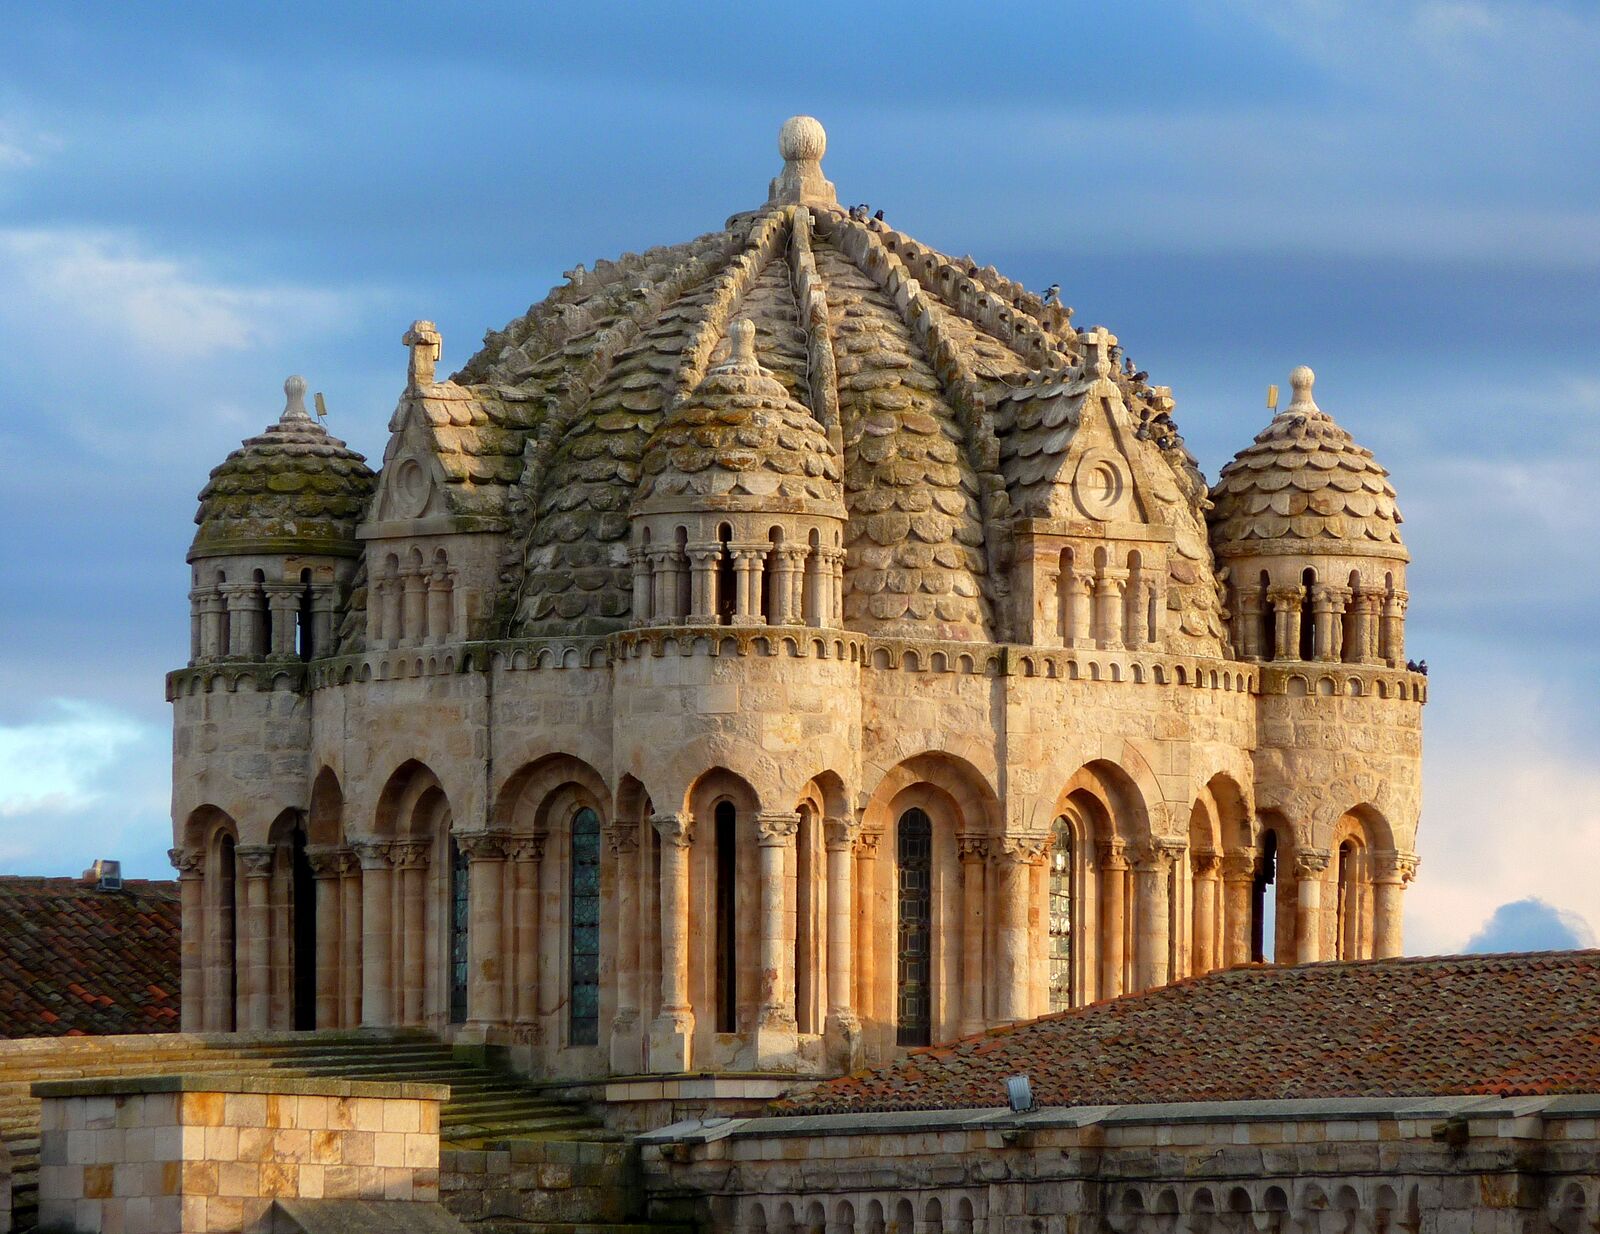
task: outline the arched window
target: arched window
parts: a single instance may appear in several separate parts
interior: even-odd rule
[[[1065,1010],[1074,1005],[1074,941],[1071,921],[1075,900],[1076,854],[1073,836],[1067,819],[1063,817],[1057,820],[1049,874],[1049,914],[1050,970],[1049,1007],[1052,1012]]]
[[[737,941],[735,903],[736,870],[735,811],[732,802],[722,801],[714,809],[715,872],[716,1008],[716,1031],[728,1033],[737,1031]]]
[[[1310,661],[1315,658],[1316,652],[1315,606],[1314,600],[1317,579],[1315,570],[1308,568],[1303,571],[1302,582],[1303,593],[1300,622],[1299,659],[1303,661]]]
[[[450,873],[449,926],[450,984],[449,1015],[451,1023],[465,1023],[468,1013],[469,943],[470,905],[469,891],[470,869],[467,855],[452,835],[449,840]]]
[[[824,882],[819,876],[820,861],[815,850],[818,830],[814,808],[804,804],[800,809],[796,840],[796,916],[794,965],[796,998],[795,1014],[799,1031],[803,1033],[821,1032],[821,1010],[826,998],[822,996],[819,967],[816,962],[817,944],[822,906],[820,892]]]
[[[680,620],[686,618],[691,611],[692,595],[692,578],[691,565],[687,553],[687,527],[679,526],[675,533],[675,551],[672,561],[672,577],[674,581],[673,616]]]
[[[1275,960],[1276,907],[1275,897],[1267,891],[1276,884],[1277,848],[1277,833],[1268,829],[1262,836],[1260,856],[1253,887],[1251,927],[1251,959],[1258,962]]]
[[[292,1023],[295,1030],[316,1029],[316,954],[317,932],[315,882],[307,853],[307,835],[303,824],[295,827],[291,835]]]
[[[1269,596],[1271,585],[1269,572],[1262,570],[1259,581],[1260,597],[1259,608],[1261,625],[1260,644],[1260,653],[1263,660],[1269,661],[1275,658],[1277,619],[1274,605]]]
[[[217,905],[220,925],[218,945],[223,991],[219,1020],[215,1027],[234,1032],[237,1024],[239,958],[237,952],[237,898],[235,841],[232,836],[223,835],[218,846]]]
[[[719,525],[717,537],[722,547],[717,561],[716,582],[716,611],[718,624],[731,624],[734,616],[737,598],[734,566],[731,549],[731,527],[726,523]]]
[[[931,1044],[932,1000],[932,959],[931,903],[932,859],[931,823],[925,811],[914,808],[902,814],[897,827],[898,960],[897,973],[897,1045],[915,1046]]]
[[[1338,959],[1361,959],[1360,920],[1360,854],[1356,841],[1347,839],[1338,848],[1335,953]]]
[[[296,617],[296,624],[295,652],[300,659],[309,661],[323,649],[315,647],[313,636],[314,621],[312,579],[310,569],[303,569],[300,574],[300,600]]]
[[[599,1039],[600,889],[600,824],[595,810],[585,807],[574,816],[571,827],[569,871],[569,1042],[574,1045],[596,1045]]]

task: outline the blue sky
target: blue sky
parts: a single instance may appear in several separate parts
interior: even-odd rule
[[[185,555],[195,496],[211,465],[276,414],[289,371],[326,393],[333,429],[375,458],[405,369],[400,334],[415,316],[439,322],[448,370],[579,263],[696,235],[763,199],[782,118],[807,111],[828,126],[827,172],[847,201],[868,201],[923,241],[997,265],[1035,288],[1059,281],[1082,322],[1108,324],[1154,380],[1174,386],[1183,433],[1210,475],[1262,425],[1265,387],[1302,362],[1318,369],[1318,399],[1395,473],[1413,557],[1410,647],[1433,667],[1420,878],[1408,901],[1408,947],[1419,952],[1585,938],[1600,919],[1600,661],[1589,633],[1600,601],[1600,516],[1590,490],[1600,456],[1600,14],[1588,3],[1212,1],[1115,6],[915,4],[438,4],[422,10],[336,5],[12,6],[0,93],[0,518],[0,870],[63,873],[117,855],[137,874],[165,874],[168,752],[161,674],[186,656]]]

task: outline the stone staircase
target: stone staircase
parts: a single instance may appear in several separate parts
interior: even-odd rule
[[[277,1072],[285,1076],[424,1082],[448,1085],[452,1094],[441,1110],[441,1197],[484,1234],[600,1234],[658,1234],[670,1227],[640,1226],[634,1148],[577,1106],[557,1101],[418,1030],[365,1030],[265,1034],[175,1034],[0,1041],[0,1139],[10,1150],[13,1168],[13,1229],[21,1234],[34,1228],[37,1205],[39,1103],[28,1091],[36,1080],[123,1075]],[[502,1197],[486,1203],[484,1193]]]

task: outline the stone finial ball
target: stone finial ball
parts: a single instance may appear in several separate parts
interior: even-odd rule
[[[779,147],[781,155],[786,162],[818,161],[824,156],[826,145],[826,134],[822,125],[813,117],[801,115],[789,118],[782,126],[779,136]]]
[[[1291,388],[1297,393],[1308,393],[1314,384],[1315,374],[1309,366],[1301,365],[1293,369],[1290,375]]]
[[[305,377],[298,375],[291,375],[285,380],[284,391],[291,401],[303,399],[308,387]]]

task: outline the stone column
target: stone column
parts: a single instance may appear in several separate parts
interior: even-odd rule
[[[1381,620],[1383,597],[1375,593],[1369,592],[1361,598],[1363,634],[1361,645],[1361,663],[1369,665],[1379,665],[1383,663],[1381,655],[1380,642]]]
[[[412,1026],[422,1024],[426,1016],[425,995],[427,982],[426,887],[429,844],[421,841],[401,841],[391,845],[391,862],[399,872],[400,892],[400,918],[398,934],[400,949],[400,994],[399,1023]]]
[[[638,908],[639,824],[635,821],[615,821],[605,827],[605,835],[613,863],[612,885],[615,904],[615,1012],[610,1034],[610,1067],[613,1074],[636,1074],[643,1069],[644,1063],[640,1027],[639,954],[641,927]]]
[[[629,551],[632,579],[632,625],[639,626],[648,624],[651,618],[651,572],[649,556],[645,549],[634,548]]]
[[[1069,648],[1089,648],[1094,646],[1092,606],[1092,594],[1095,579],[1092,570],[1072,569],[1065,573],[1066,601],[1066,627],[1064,645]]]
[[[1275,645],[1272,658],[1279,660],[1299,660],[1301,611],[1304,592],[1299,586],[1269,588],[1268,598],[1273,607],[1275,618]]]
[[[259,656],[259,617],[258,608],[260,592],[258,584],[251,582],[223,584],[220,589],[226,601],[229,636],[226,654],[235,658],[255,658]]]
[[[1240,587],[1237,591],[1238,608],[1237,621],[1238,644],[1242,657],[1249,660],[1258,660],[1262,657],[1261,636],[1262,632],[1261,621],[1262,590],[1259,586],[1251,587]]]
[[[469,858],[469,973],[468,996],[469,1023],[482,1030],[503,1021],[502,991],[505,973],[502,940],[502,885],[506,838],[503,834],[486,831],[456,833],[457,843]]]
[[[244,1011],[239,1028],[251,1031],[265,1031],[272,1027],[270,944],[270,887],[275,851],[271,846],[240,846],[235,851],[244,877],[244,910],[241,933],[246,941],[246,961],[240,985]]]
[[[839,817],[824,818],[827,877],[827,973],[828,1009],[824,1029],[826,1046],[831,1061],[847,1074],[860,1066],[861,1026],[854,1009],[853,933],[854,911],[853,851],[858,830],[850,819]]]
[[[295,634],[304,588],[301,583],[269,583],[264,586],[270,617],[271,638],[267,652],[271,657],[286,658],[296,655]]]
[[[1222,865],[1224,884],[1224,942],[1220,960],[1224,967],[1251,961],[1252,896],[1255,874],[1255,854],[1249,850],[1234,850],[1225,854]]]
[[[1135,991],[1142,991],[1166,985],[1170,974],[1170,917],[1169,874],[1171,855],[1161,842],[1153,840],[1141,848],[1135,868],[1136,876],[1135,916],[1136,936],[1135,959]]]
[[[1218,875],[1222,854],[1209,850],[1192,853],[1193,889],[1194,906],[1191,975],[1202,975],[1219,966],[1216,909]]]
[[[1308,963],[1320,960],[1321,906],[1322,877],[1329,864],[1330,854],[1325,850],[1304,849],[1295,853],[1296,895],[1296,963]]]
[[[829,625],[830,604],[828,596],[831,582],[831,572],[826,566],[822,549],[809,550],[803,565],[804,575],[811,580],[810,598],[805,602],[803,616],[807,625],[817,627]]]
[[[1320,661],[1337,659],[1337,650],[1333,637],[1334,611],[1336,604],[1336,588],[1324,585],[1314,588],[1312,594],[1313,644],[1313,658]]]
[[[427,616],[426,607],[427,573],[424,567],[407,568],[402,574],[403,602],[402,629],[404,642],[411,645],[419,645],[425,641]]]
[[[1130,573],[1125,569],[1106,567],[1099,572],[1095,584],[1095,598],[1098,611],[1098,624],[1097,645],[1102,650],[1121,650],[1124,646],[1122,629],[1124,615],[1123,592]]]
[[[856,929],[855,945],[857,987],[856,1007],[866,1029],[876,1006],[877,949],[881,944],[876,927],[877,851],[882,832],[863,830],[858,833],[855,850]]]
[[[309,658],[327,657],[333,649],[335,629],[334,621],[338,602],[338,587],[330,583],[312,585],[312,623],[310,638]]]
[[[1409,598],[1407,592],[1397,590],[1384,597],[1381,638],[1381,657],[1393,668],[1401,668],[1405,662],[1404,620]]]
[[[451,573],[441,566],[436,566],[427,576],[426,606],[427,616],[427,635],[430,642],[437,644],[449,642],[452,587]]]
[[[1004,1024],[1027,1018],[1031,1011],[1032,957],[1030,922],[1034,870],[1044,862],[1050,839],[1049,835],[1004,835],[995,854],[998,873],[997,897],[999,918],[996,934],[998,954],[993,965],[997,987],[996,1017]]]
[[[669,624],[676,620],[676,570],[672,568],[677,556],[677,549],[668,547],[651,549],[648,553],[652,571],[654,597],[651,612],[651,625]]]
[[[1129,650],[1138,651],[1147,645],[1149,600],[1153,585],[1141,570],[1140,575],[1132,580],[1128,589],[1128,597],[1124,607],[1125,644]]]
[[[361,954],[362,974],[361,1027],[389,1027],[394,1023],[391,985],[391,880],[390,843],[378,841],[358,841],[354,846],[362,868],[362,931]]]
[[[838,626],[843,624],[844,574],[844,566],[846,559],[846,551],[838,549],[828,550],[828,560],[831,578],[830,595],[831,624]]]
[[[660,905],[661,1007],[650,1029],[647,1064],[650,1072],[687,1072],[692,1060],[692,1040],[695,1018],[689,995],[688,963],[689,941],[689,859],[694,840],[694,821],[686,814],[665,814],[650,819],[660,839]]]
[[[1125,993],[1124,949],[1126,877],[1128,869],[1125,841],[1117,839],[1099,844],[1098,850],[1101,892],[1100,923],[1100,954],[1101,962],[1100,997],[1105,999]]]
[[[769,609],[769,625],[793,625],[793,616],[791,612],[792,582],[795,561],[792,548],[786,546],[775,546],[771,551],[773,559],[772,584]]]
[[[168,851],[169,860],[178,872],[181,912],[180,965],[180,1029],[185,1032],[203,1031],[204,1026],[205,977],[203,960],[204,916],[203,849],[173,848]]]
[[[722,551],[720,543],[713,541],[690,544],[687,550],[692,569],[690,611],[687,618],[690,625],[712,625],[717,623],[717,570]]]
[[[960,965],[961,997],[959,1033],[964,1036],[982,1031],[984,1027],[984,994],[986,983],[984,958],[986,882],[985,873],[990,853],[989,838],[979,835],[962,835],[957,838],[958,856],[961,870],[962,914]]]
[[[402,576],[396,574],[384,579],[382,589],[382,623],[385,648],[393,648],[401,644],[407,632],[402,623],[402,605],[404,593],[404,582]]]
[[[204,637],[203,629],[204,619],[203,612],[205,601],[210,593],[211,588],[194,588],[189,591],[188,596],[190,603],[190,642],[189,661],[191,665],[199,662],[202,657],[202,648]]]
[[[732,625],[749,625],[762,624],[764,620],[760,612],[760,570],[768,551],[766,547],[752,544],[729,545],[729,550],[734,562],[736,595]]]
[[[1416,875],[1419,862],[1415,854],[1396,852],[1375,854],[1373,958],[1388,958],[1402,954],[1403,919],[1403,892]]]
[[[757,1066],[775,1066],[793,1062],[797,1044],[794,959],[795,934],[793,918],[789,916],[785,877],[791,862],[800,815],[782,812],[764,812],[757,814],[758,850],[760,884],[759,995],[760,1001],[756,1034]]]
[[[315,990],[315,1028],[337,1028],[340,1014],[339,985],[341,958],[340,888],[339,881],[341,861],[337,849],[309,849],[307,856],[315,882],[316,923]]]
[[[511,1018],[518,1025],[530,1026],[537,1024],[539,948],[538,864],[543,855],[544,835],[515,837],[508,842],[507,857],[512,863],[513,944],[514,954]]]
[[[1352,592],[1347,590],[1345,626],[1349,634],[1349,654],[1340,657],[1348,663],[1367,663],[1369,634],[1368,619],[1368,595]]]
[[[348,850],[341,850],[339,859],[341,900],[340,923],[342,935],[340,953],[340,1027],[355,1028],[361,1024],[362,939],[362,883],[360,862],[355,853]]]
[[[788,611],[787,624],[802,625],[806,622],[804,608],[804,582],[805,566],[810,550],[802,545],[786,546],[782,551],[789,564]]]

